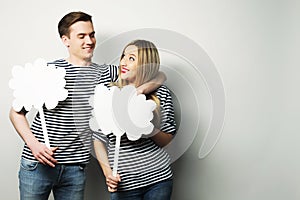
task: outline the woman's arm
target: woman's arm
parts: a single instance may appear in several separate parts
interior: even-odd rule
[[[173,139],[173,135],[171,134],[166,133],[161,131],[160,130],[155,128],[152,134],[154,134],[151,138],[158,146],[163,147],[167,145]]]
[[[94,147],[96,155],[98,162],[99,163],[106,178],[106,183],[108,187],[108,191],[110,192],[114,192],[118,190],[117,189],[118,184],[121,180],[121,179],[118,173],[116,178],[112,174],[112,170],[110,166],[107,154],[105,145],[101,141],[97,140],[94,140]]]
[[[171,94],[169,90],[166,86],[162,86],[157,90],[156,94],[160,102],[160,118],[161,122],[159,127],[155,128],[151,134],[151,138],[158,146],[163,147],[170,143],[174,136],[176,132],[176,125],[174,113],[174,108]]]

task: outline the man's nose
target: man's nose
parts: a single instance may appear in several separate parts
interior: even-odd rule
[[[92,44],[93,43],[93,39],[89,36],[86,36],[85,41],[87,44]]]

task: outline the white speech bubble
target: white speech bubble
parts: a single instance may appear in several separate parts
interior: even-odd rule
[[[154,42],[160,52],[165,52],[172,55],[189,64],[179,69],[167,63],[161,63],[161,70],[165,72],[168,78],[166,85],[176,97],[181,107],[174,110],[179,109],[181,116],[175,115],[176,120],[179,125],[176,135],[172,141],[165,148],[171,158],[171,163],[180,158],[193,142],[197,135],[204,135],[199,151],[198,157],[201,159],[205,158],[213,149],[217,143],[221,135],[223,129],[225,118],[225,91],[222,79],[212,60],[200,45],[195,41],[180,33],[171,30],[152,28],[144,28],[121,33],[110,38],[97,45],[97,55],[95,55],[94,60],[99,63],[113,63],[118,62],[123,48],[130,41],[138,39],[144,39]],[[202,95],[197,88],[204,82],[210,98],[211,113],[206,126],[200,123],[201,114],[199,109]],[[200,133],[199,125],[209,127]],[[194,105],[194,109],[190,108]],[[174,74],[176,77],[172,77]]]
[[[41,58],[37,58],[32,65],[32,63],[26,63],[24,67],[19,65],[13,66],[12,71],[12,78],[9,82],[9,87],[14,90],[13,94],[14,98],[12,105],[13,109],[18,112],[23,108],[27,111],[29,111],[34,107],[39,111],[41,120],[44,138],[46,146],[50,149],[50,144],[46,128],[46,124],[43,111],[43,104],[48,109],[52,109],[56,107],[59,101],[62,101],[66,99],[68,95],[68,91],[64,88],[66,84],[65,78],[65,71],[63,68],[59,68],[48,66],[46,61]]]
[[[152,133],[154,127],[151,121],[153,119],[153,115],[152,111],[156,108],[156,103],[151,100],[146,100],[145,95],[141,94],[137,95],[136,88],[129,85],[125,86],[121,89],[115,86],[108,88],[100,84],[95,87],[95,93],[92,101],[91,102],[94,109],[94,118],[91,119],[92,122],[96,121],[99,127],[96,127],[96,130],[101,129],[105,135],[112,133],[116,136],[116,141],[114,158],[113,171],[113,175],[116,176],[118,164],[119,151],[121,139],[121,137],[126,131],[126,135],[129,140],[137,140],[143,136]],[[95,126],[90,128],[95,129]]]

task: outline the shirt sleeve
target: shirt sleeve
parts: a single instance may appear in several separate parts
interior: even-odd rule
[[[111,83],[117,81],[118,77],[118,66],[112,65],[108,65],[104,64],[102,65],[98,65],[94,64],[97,66],[96,79],[96,84],[105,84],[103,85],[107,86]]]
[[[99,132],[97,131],[93,131],[92,135],[92,139],[94,140],[98,140],[106,144],[108,143],[108,139],[106,135],[105,136],[99,128]]]
[[[160,115],[161,120],[160,125],[160,130],[163,132],[168,133],[174,135],[176,132],[176,123],[174,115],[174,108],[172,98],[170,91],[166,86],[162,85],[157,90],[156,94],[158,98],[160,101]]]
[[[116,82],[118,78],[118,73],[119,67],[115,65],[109,65],[109,70],[110,74],[111,82]]]

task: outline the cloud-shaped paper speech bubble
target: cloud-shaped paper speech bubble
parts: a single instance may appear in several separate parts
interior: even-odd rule
[[[153,117],[153,111],[156,107],[156,103],[151,100],[146,100],[145,95],[141,94],[137,95],[136,88],[130,85],[126,86],[121,89],[115,86],[108,88],[101,84],[96,86],[95,91],[94,98],[92,104],[93,109],[94,107],[94,114],[97,124],[104,134],[112,133],[117,136],[122,136],[125,132],[129,140],[135,140],[139,139],[142,135],[146,135],[151,133],[154,127],[151,121]]]
[[[100,128],[105,135],[112,133],[116,136],[116,141],[114,158],[113,169],[113,176],[116,176],[117,172],[118,164],[119,150],[121,141],[121,137],[126,131],[127,138],[130,140],[138,140],[143,135],[151,134],[154,127],[151,121],[153,117],[152,111],[156,108],[156,103],[151,100],[146,100],[145,95],[141,94],[137,95],[136,88],[132,86],[125,86],[121,89],[115,86],[114,86],[109,89],[101,84],[96,86],[94,96],[91,102],[94,109],[94,118],[91,119],[90,124],[97,122],[99,128],[96,128],[97,131]],[[91,126],[92,129],[96,127]]]
[[[14,90],[13,95],[15,98],[12,104],[13,109],[16,111],[20,111],[24,107],[28,112],[33,107],[39,110],[44,139],[46,146],[50,149],[50,144],[46,127],[46,124],[43,110],[43,106],[45,103],[46,109],[52,109],[56,107],[59,101],[65,100],[68,95],[68,91],[64,88],[66,84],[65,78],[65,70],[61,68],[52,67],[47,65],[47,62],[43,59],[40,58],[35,60],[34,64],[28,63],[23,67],[17,65],[13,67],[12,72],[13,78],[9,82],[9,87]]]
[[[44,104],[48,109],[52,109],[56,107],[59,101],[65,100],[69,92],[64,88],[66,83],[65,78],[65,70],[62,68],[58,68],[47,66],[47,62],[43,59],[39,58],[33,63],[28,63],[23,67],[17,65],[13,67],[12,72],[13,78],[9,82],[9,87],[14,90],[13,96],[15,97],[12,107],[13,105],[14,110],[19,111],[24,107],[28,111],[33,107],[40,109]]]
[[[95,127],[91,126],[92,129],[96,130],[101,129],[102,132],[106,135],[113,133],[117,136],[120,137],[124,134],[124,130],[117,126],[117,124],[115,121],[114,116],[112,112],[112,99],[114,94],[114,90],[118,88],[114,87],[113,87],[109,90],[106,86],[102,85],[97,85],[95,88],[95,93],[92,99],[91,103],[94,110],[93,109],[94,116],[95,117],[91,118],[92,124],[96,121],[96,125]]]

